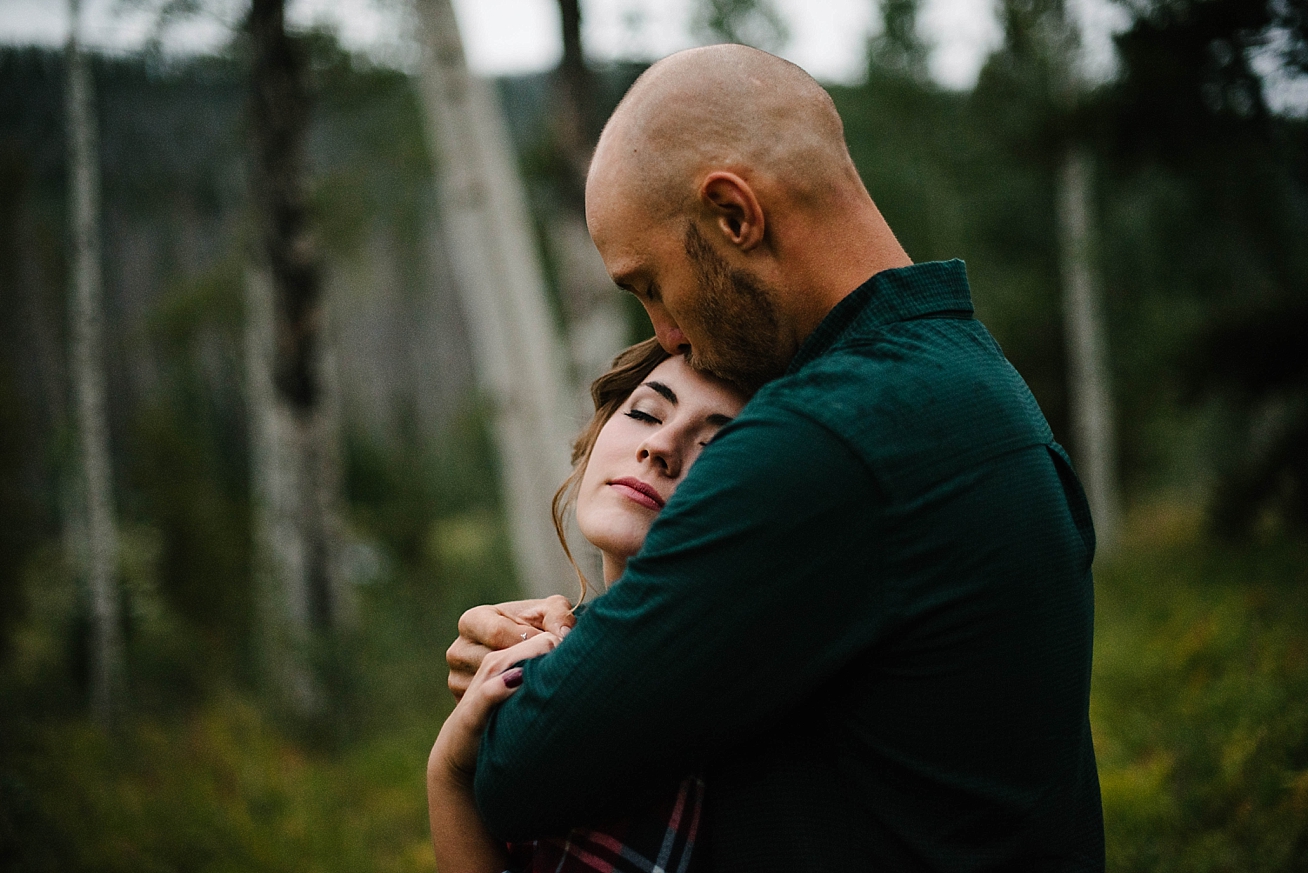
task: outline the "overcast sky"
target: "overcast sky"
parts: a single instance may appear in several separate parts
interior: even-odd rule
[[[491,75],[551,69],[561,53],[556,0],[453,0],[471,65],[479,72]],[[876,0],[773,0],[786,20],[792,38],[781,53],[826,82],[854,82],[863,68],[867,38],[879,27]],[[652,59],[694,44],[689,25],[694,0],[582,0],[585,46],[597,62],[619,58]],[[940,82],[958,88],[971,86],[987,53],[998,44],[1001,34],[994,15],[994,0],[923,0],[920,28],[932,46],[931,70]],[[401,64],[412,56],[405,0],[290,0],[289,15],[294,24],[329,24],[349,48]],[[83,0],[87,43],[123,52],[137,49],[147,39],[159,0]],[[0,0],[0,42],[59,45],[67,34],[67,4],[59,0]],[[242,0],[207,0],[210,16],[176,25],[166,33],[165,48],[181,52],[206,51],[224,43],[229,28],[246,5]],[[1072,0],[1083,22],[1091,67],[1103,75],[1112,69],[1111,30],[1121,26],[1122,16],[1107,0]]]

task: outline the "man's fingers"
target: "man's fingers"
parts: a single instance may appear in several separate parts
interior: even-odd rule
[[[490,653],[491,649],[471,642],[460,637],[446,651],[446,661],[449,668],[448,687],[456,699],[461,699],[471,681],[472,677],[477,671],[486,655]]]
[[[449,668],[448,687],[456,699],[462,698],[488,654],[494,651],[506,650],[545,632],[559,639],[568,633],[575,621],[570,602],[562,596],[555,595],[544,599],[506,602],[495,606],[487,605],[474,607],[464,612],[459,621],[459,638],[447,649],[446,660]]]
[[[456,701],[461,701],[467,690],[470,684],[471,677],[465,674],[450,672],[448,675],[447,686]]]
[[[559,627],[572,625],[571,615],[572,605],[568,599],[560,595],[552,595],[545,598],[502,603],[494,607],[501,615],[532,626],[538,629],[555,633]]]
[[[502,611],[502,606],[479,606],[468,610],[461,617],[459,623],[460,639],[494,650],[505,649],[535,635],[541,628],[534,623],[520,616]]]
[[[540,625],[545,630],[561,638],[567,634],[575,624],[576,619],[573,610],[572,604],[565,598],[559,595],[555,595],[545,599],[543,603],[543,612]]]

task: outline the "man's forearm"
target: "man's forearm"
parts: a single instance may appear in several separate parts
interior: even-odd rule
[[[651,784],[685,775],[734,736],[798,701],[808,689],[870,640],[877,623],[855,617],[876,613],[831,586],[814,586],[813,581],[839,572],[823,563],[834,553],[826,541],[839,534],[869,486],[852,471],[846,449],[819,430],[791,421],[786,431],[804,450],[779,454],[771,465],[760,462],[760,445],[776,445],[776,430],[764,423],[735,449],[711,445],[652,530],[644,551],[629,563],[626,577],[595,603],[554,654],[526,666],[523,688],[491,719],[481,745],[476,780],[477,806],[492,833],[511,841],[545,836],[634,810]],[[762,491],[785,503],[785,512],[759,512],[757,494]],[[811,548],[777,550],[776,543],[811,543]]]

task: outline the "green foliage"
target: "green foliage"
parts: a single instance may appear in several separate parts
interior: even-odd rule
[[[332,721],[314,731],[278,720],[223,669],[210,669],[202,686],[195,686],[197,662],[223,650],[214,637],[196,633],[202,623],[156,593],[162,581],[164,537],[156,527],[125,526],[121,575],[134,627],[129,665],[134,711],[109,735],[87,723],[70,677],[83,661],[65,645],[79,619],[77,584],[54,542],[41,547],[28,563],[26,619],[15,634],[14,655],[0,677],[0,845],[0,867],[17,871],[211,870],[280,871],[431,871],[433,864],[427,833],[423,772],[427,751],[452,703],[445,686],[444,654],[461,611],[474,604],[514,596],[506,536],[495,510],[486,440],[479,416],[471,413],[436,457],[398,457],[354,443],[349,467],[357,547],[373,557],[367,572],[356,572],[361,603],[358,629],[331,656]]]
[[[21,615],[23,606],[22,569],[38,538],[37,512],[21,482],[23,455],[31,449],[23,443],[28,428],[23,426],[27,411],[14,389],[12,377],[4,361],[0,361],[0,666],[8,660],[10,636]]]
[[[1308,543],[1280,540],[1257,547],[1219,547],[1203,539],[1200,514],[1166,504],[1137,514],[1122,554],[1097,574],[1097,626],[1092,712],[1103,794],[1110,870],[1191,873],[1214,871],[1298,871],[1308,866],[1308,600]]]
[[[1308,465],[1300,448],[1308,438],[1308,358],[1302,350],[1308,311],[1308,122],[1270,115],[1250,59],[1280,30],[1287,67],[1305,43],[1304,18],[1291,3],[1238,0],[1162,0],[1141,5],[1133,26],[1118,39],[1123,67],[1121,78],[1100,96],[1097,127],[1111,181],[1105,192],[1105,227],[1123,229],[1105,234],[1105,262],[1110,284],[1136,317],[1120,320],[1118,347],[1128,351],[1133,366],[1118,369],[1126,420],[1200,398],[1221,411],[1221,441],[1209,446],[1209,465],[1220,473],[1212,509],[1221,531],[1247,535],[1268,512],[1302,529],[1308,524]]]
[[[222,694],[192,713],[173,719],[132,719],[110,736],[77,721],[5,725],[11,754],[0,782],[0,863],[8,870],[41,873],[48,871],[278,871],[407,873],[434,870],[426,824],[423,765],[435,728],[424,730],[415,718],[404,728],[334,753],[302,748],[242,697]],[[428,724],[439,724],[439,713],[428,712]]]

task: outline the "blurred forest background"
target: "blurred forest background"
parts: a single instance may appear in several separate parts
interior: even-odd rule
[[[277,1],[255,0],[221,55],[190,57],[0,46],[0,868],[17,871],[430,871],[422,768],[449,700],[442,657],[463,608],[569,584],[530,546],[540,484],[513,464],[530,449],[550,481],[583,414],[579,387],[621,344],[649,333],[642,315],[598,275],[580,220],[580,181],[598,127],[643,65],[587,62],[576,0],[559,0],[565,56],[555,72],[497,79],[489,92],[467,77],[447,1],[419,0],[414,19],[425,60],[401,71],[346,52],[330,31],[285,32]],[[1117,0],[1129,21],[1116,39],[1117,71],[1105,82],[1079,73],[1077,28],[1063,0],[996,0],[1005,36],[970,90],[946,90],[929,78],[917,0],[871,0],[878,18],[863,83],[831,87],[866,184],[914,260],[966,259],[979,314],[1027,380],[1093,489],[1101,528],[1092,717],[1103,785],[1110,871],[1305,871],[1308,854],[1308,111],[1273,107],[1267,82],[1308,78],[1308,5],[1302,0]],[[761,0],[698,0],[698,36],[783,48],[786,21]],[[476,310],[508,277],[537,298],[509,299],[498,315]],[[204,9],[204,2],[161,3],[161,25]],[[545,375],[528,393],[519,353]],[[520,265],[495,274],[481,250]]]

